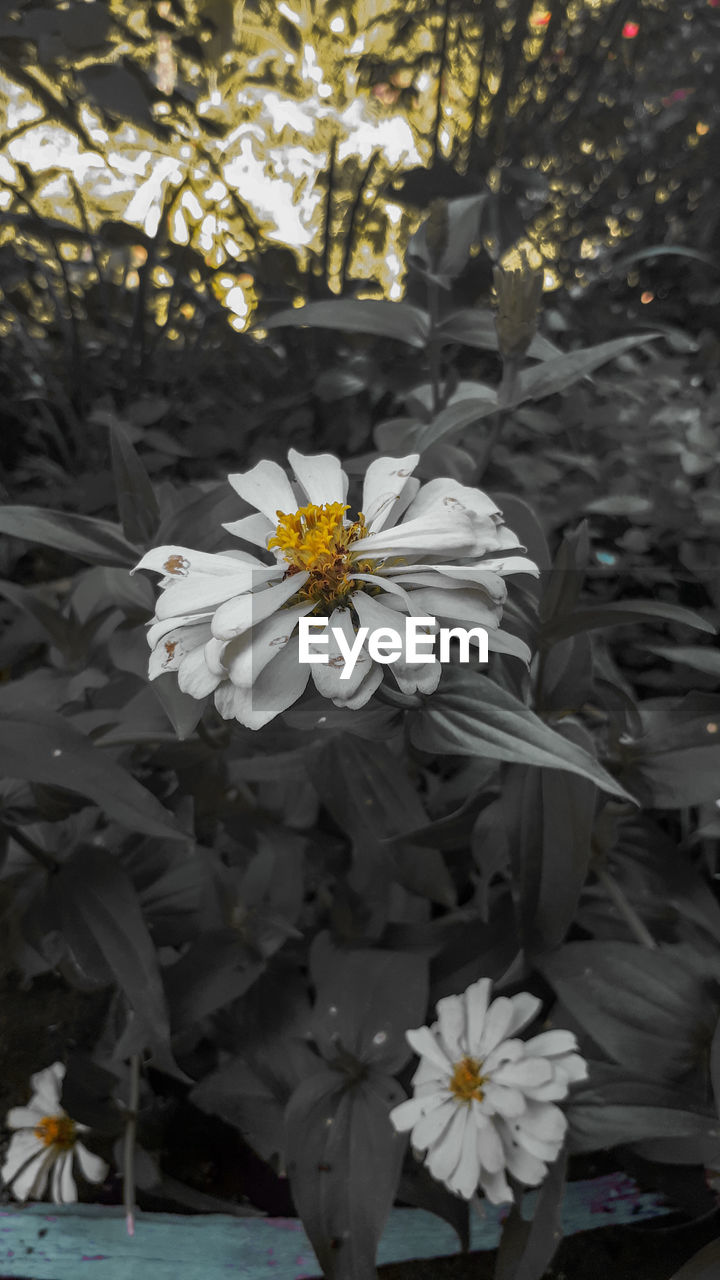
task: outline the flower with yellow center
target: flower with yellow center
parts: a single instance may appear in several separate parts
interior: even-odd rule
[[[14,1131],[0,1174],[3,1182],[18,1200],[41,1199],[50,1177],[52,1200],[58,1204],[76,1202],[77,1190],[73,1174],[73,1162],[76,1158],[83,1176],[89,1182],[102,1182],[108,1173],[108,1164],[88,1149],[79,1139],[79,1135],[88,1131],[88,1126],[75,1122],[62,1108],[60,1099],[65,1070],[63,1063],[58,1062],[30,1077],[34,1093],[27,1105],[10,1109],[5,1124]]]
[[[160,546],[147,553],[136,566],[163,574],[155,615],[148,632],[150,678],[176,670],[180,689],[198,699],[213,694],[219,714],[256,730],[298,701],[311,677],[318,693],[351,710],[365,705],[382,682],[386,668],[370,657],[366,642],[351,672],[336,637],[340,631],[352,647],[358,630],[398,629],[399,615],[432,618],[444,625],[486,628],[490,648],[530,660],[526,644],[500,628],[507,574],[537,571],[502,522],[501,512],[485,493],[444,477],[421,484],[412,474],[420,457],[376,458],[365,473],[361,503],[354,518],[347,500],[349,483],[337,457],[327,454],[308,457],[289,450],[293,482],[276,462],[263,461],[247,472],[228,476],[231,486],[255,511],[223,527],[266,558],[240,549],[211,554],[177,546]],[[299,661],[298,620],[310,615],[329,618],[328,664],[311,666]],[[441,677],[440,663],[408,664],[403,653],[389,670],[401,693],[432,693]]]
[[[557,1102],[565,1098],[572,1083],[586,1078],[587,1070],[572,1033],[562,1030],[544,1031],[525,1042],[516,1035],[537,1016],[541,1002],[527,992],[490,1001],[491,981],[481,978],[461,996],[449,996],[437,1003],[438,1022],[406,1033],[408,1041],[421,1058],[413,1078],[414,1096],[391,1110],[390,1119],[397,1132],[409,1132],[415,1155],[423,1156],[430,1173],[453,1192],[469,1200],[480,1187],[491,1202],[499,1204],[513,1199],[506,1172],[525,1185],[536,1186],[545,1178],[549,1164],[559,1155],[568,1123]]]

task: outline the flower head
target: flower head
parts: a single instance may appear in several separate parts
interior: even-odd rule
[[[51,1066],[30,1076],[33,1093],[28,1105],[11,1109],[6,1118],[8,1128],[15,1130],[0,1172],[3,1183],[10,1188],[15,1198],[22,1201],[41,1198],[51,1177],[51,1199],[57,1204],[77,1202],[77,1189],[73,1174],[73,1162],[76,1157],[83,1177],[90,1182],[102,1182],[109,1171],[106,1162],[85,1147],[78,1135],[88,1131],[88,1126],[74,1122],[60,1105],[61,1087],[65,1072],[64,1064],[57,1062]]]
[[[486,494],[450,479],[435,479],[423,485],[411,475],[420,456],[375,459],[365,473],[361,509],[352,517],[347,501],[348,479],[334,455],[304,456],[289,450],[294,482],[276,462],[263,461],[247,472],[229,476],[229,483],[256,512],[223,527],[267,557],[239,550],[210,554],[179,546],[162,546],[147,553],[137,566],[164,574],[148,641],[151,648],[149,677],[177,670],[180,689],[198,699],[213,693],[219,714],[254,729],[267,723],[303,695],[311,669],[299,661],[297,625],[304,616],[329,617],[328,663],[311,667],[316,690],[339,706],[359,709],[372,697],[385,672],[364,647],[350,668],[336,638],[339,630],[351,646],[360,626],[372,631],[396,626],[399,614],[483,627],[488,631],[490,648],[528,658],[526,645],[499,629],[508,573],[537,571],[533,563],[517,552],[517,538],[503,525],[500,511]],[[441,676],[437,661],[407,665],[404,652],[390,669],[402,693],[433,692]]]
[[[515,1036],[536,1017],[541,1001],[527,993],[490,1000],[491,981],[481,978],[461,996],[448,996],[437,1003],[438,1022],[406,1033],[409,1042],[421,1059],[413,1078],[414,1096],[391,1110],[390,1119],[397,1132],[411,1131],[411,1143],[418,1156],[425,1152],[425,1162],[431,1174],[451,1190],[469,1200],[480,1186],[489,1200],[497,1204],[514,1200],[506,1172],[528,1186],[536,1186],[545,1178],[548,1164],[558,1156],[567,1128],[567,1119],[556,1103],[566,1097],[570,1084],[587,1077],[587,1066],[578,1053],[574,1034],[564,1030],[549,1030],[523,1042]]]

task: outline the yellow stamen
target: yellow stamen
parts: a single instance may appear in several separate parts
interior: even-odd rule
[[[46,1146],[57,1146],[64,1150],[68,1150],[74,1146],[76,1141],[76,1127],[74,1121],[69,1116],[62,1115],[44,1116],[35,1128],[34,1132],[36,1137]]]
[[[312,601],[327,610],[345,604],[355,587],[352,572],[372,572],[372,561],[359,562],[351,560],[350,545],[366,533],[364,517],[361,512],[353,524],[345,524],[344,517],[349,508],[345,503],[309,504],[293,513],[277,512],[278,520],[275,536],[268,541],[268,548],[278,548],[283,554],[288,566],[285,577],[301,572],[308,572],[310,577],[298,594],[298,598]]]
[[[486,1082],[486,1078],[481,1074],[482,1062],[470,1057],[465,1057],[454,1065],[453,1075],[450,1082],[450,1090],[459,1100],[470,1103],[473,1098],[481,1102],[484,1096],[482,1085]]]

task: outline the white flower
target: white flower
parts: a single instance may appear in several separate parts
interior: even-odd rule
[[[65,1072],[64,1064],[58,1062],[31,1076],[33,1094],[27,1106],[13,1108],[7,1113],[6,1124],[10,1129],[15,1130],[0,1172],[3,1183],[10,1187],[15,1198],[22,1201],[41,1198],[51,1176],[51,1196],[56,1204],[77,1202],[77,1190],[73,1174],[73,1158],[77,1158],[83,1177],[90,1182],[102,1182],[107,1175],[109,1165],[79,1142],[78,1134],[88,1131],[88,1126],[73,1121],[60,1106],[61,1087]]]
[[[165,574],[150,631],[150,680],[167,671],[177,671],[180,689],[198,699],[213,693],[219,714],[256,730],[299,699],[311,675],[318,692],[340,706],[362,708],[382,681],[384,670],[364,648],[349,678],[340,679],[347,664],[333,636],[340,628],[351,642],[358,627],[397,629],[398,613],[487,628],[490,648],[530,659],[526,644],[498,628],[506,595],[505,574],[536,571],[536,566],[522,555],[502,553],[517,548],[517,538],[503,525],[500,511],[486,494],[450,479],[435,479],[423,485],[412,474],[420,455],[373,460],[365,476],[361,511],[355,520],[347,516],[348,479],[335,456],[327,454],[309,457],[289,450],[294,485],[276,462],[262,461],[249,471],[227,477],[236,492],[257,511],[225,526],[230,533],[272,555],[272,562],[243,551],[208,554],[180,546],[163,546],[148,552],[136,566]],[[299,662],[297,622],[309,613],[329,618],[328,664],[310,666]],[[439,662],[408,665],[401,656],[390,668],[401,692],[433,692],[441,676]]]
[[[438,1022],[406,1033],[407,1039],[422,1059],[413,1077],[414,1096],[391,1110],[390,1119],[397,1132],[411,1131],[411,1144],[417,1156],[426,1151],[425,1162],[431,1174],[454,1192],[469,1200],[480,1186],[489,1200],[497,1205],[514,1199],[506,1178],[507,1171],[525,1185],[536,1186],[545,1178],[548,1164],[558,1156],[567,1128],[567,1119],[556,1103],[566,1097],[570,1083],[587,1078],[587,1063],[578,1055],[574,1034],[564,1030],[548,1030],[525,1042],[514,1035],[534,1019],[542,1003],[528,992],[490,1002],[491,980],[481,978],[461,996],[448,996],[437,1003]]]

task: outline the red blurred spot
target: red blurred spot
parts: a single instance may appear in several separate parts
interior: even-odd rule
[[[639,31],[639,24],[635,22],[629,21],[623,25],[622,34],[623,38],[628,39],[632,39],[636,37]]]
[[[542,27],[547,26],[551,18],[551,14],[548,10],[542,13],[537,15],[531,19],[531,25],[538,27]],[[720,0],[718,0],[719,4]]]

